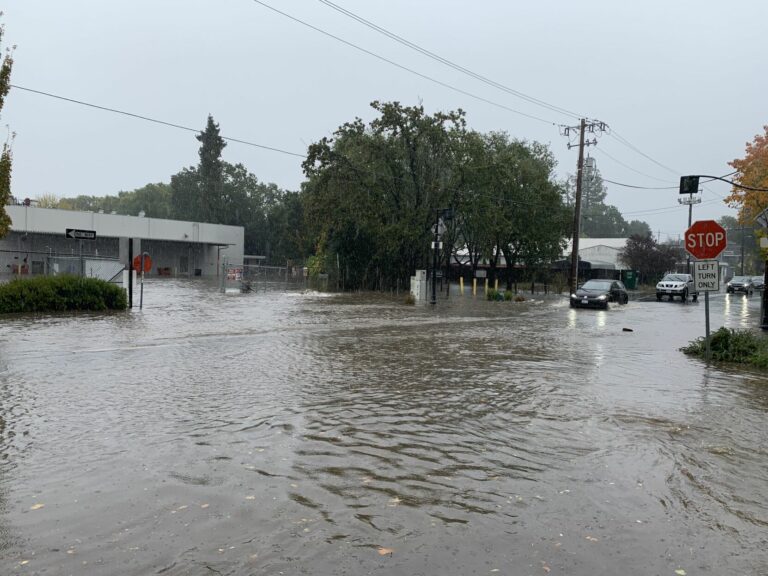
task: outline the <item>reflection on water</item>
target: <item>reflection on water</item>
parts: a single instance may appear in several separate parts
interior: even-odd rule
[[[433,308],[403,306],[397,297],[271,292],[222,296],[206,282],[148,282],[144,310],[125,314],[9,319],[0,337],[0,573],[150,574],[361,573],[378,574],[551,573],[571,574],[630,573],[765,573],[768,512],[764,488],[768,470],[765,422],[768,386],[762,373],[727,371],[686,358],[676,350],[703,332],[703,306],[639,301],[605,311],[569,309],[567,300],[553,297],[514,304],[458,296]],[[759,302],[748,303],[733,317],[734,299],[712,298],[712,326],[756,323]]]

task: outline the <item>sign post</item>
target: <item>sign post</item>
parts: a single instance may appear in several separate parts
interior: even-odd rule
[[[711,355],[710,340],[709,291],[719,291],[719,264],[715,259],[725,248],[727,244],[726,231],[714,220],[696,221],[685,233],[685,249],[698,260],[694,264],[694,286],[697,291],[703,291],[705,296],[705,335],[706,359],[709,360]]]
[[[152,260],[150,255],[146,252],[142,252],[142,254],[136,256],[133,260],[133,268],[140,273],[140,309],[143,309],[143,288],[145,272],[149,272],[152,267]]]

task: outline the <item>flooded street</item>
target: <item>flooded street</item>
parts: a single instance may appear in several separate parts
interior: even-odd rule
[[[583,575],[768,574],[768,373],[708,366],[677,351],[704,332],[704,303],[638,301],[606,311],[570,310],[566,299],[542,296],[519,304],[455,297],[436,306],[405,307],[400,297],[272,291],[223,296],[210,283],[170,280],[147,283],[144,310],[117,314],[4,318],[0,327],[0,574],[84,575],[415,574]],[[711,300],[712,328],[757,326],[759,298],[718,295]]]

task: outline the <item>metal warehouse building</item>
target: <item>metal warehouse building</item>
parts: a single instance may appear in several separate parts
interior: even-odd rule
[[[129,265],[129,240],[133,241],[133,255],[148,253],[152,260],[151,275],[186,276],[217,276],[224,260],[233,265],[242,265],[244,249],[244,227],[110,214],[41,208],[23,205],[10,205],[5,208],[12,221],[11,232],[0,240],[0,276],[29,275],[84,271],[86,275],[106,261],[112,264]],[[95,239],[80,240],[67,237],[67,230],[95,231]]]

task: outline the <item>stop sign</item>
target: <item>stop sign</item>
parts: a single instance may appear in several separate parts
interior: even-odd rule
[[[725,229],[714,220],[696,221],[685,233],[684,237],[685,241],[685,249],[693,256],[698,259],[714,259],[725,249],[727,242]]]

